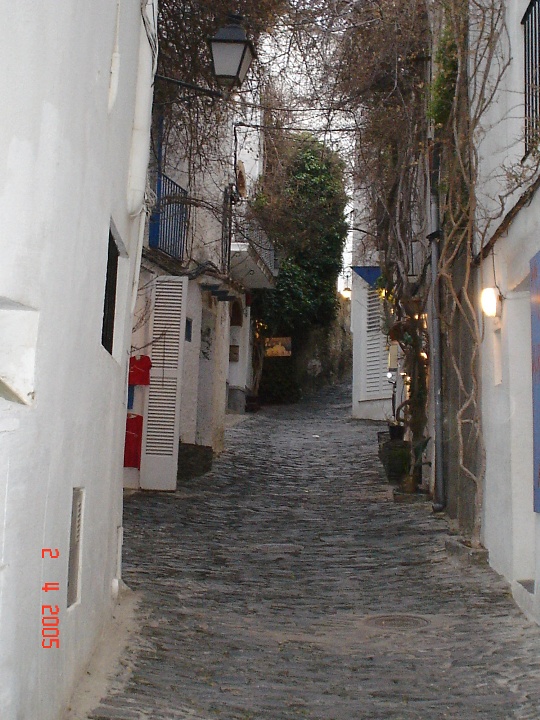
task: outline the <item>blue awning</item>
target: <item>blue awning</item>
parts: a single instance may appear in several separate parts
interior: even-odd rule
[[[373,287],[381,274],[381,268],[377,266],[376,267],[370,266],[352,266],[353,271],[372,287]]]

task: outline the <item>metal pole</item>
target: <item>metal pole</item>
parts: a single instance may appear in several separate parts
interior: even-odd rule
[[[438,278],[438,270],[440,249],[439,244],[441,236],[439,203],[438,188],[437,189],[439,170],[439,148],[434,148],[433,170],[431,180],[431,207],[433,232],[427,237],[431,242],[431,313],[432,317],[431,330],[432,382],[435,406],[434,411],[435,436],[434,440],[435,450],[435,481],[433,511],[440,512],[446,508],[446,492],[443,461],[443,408],[442,385],[442,366],[440,324],[440,296]]]
[[[202,95],[218,99],[224,99],[225,97],[224,92],[201,87],[195,84],[160,75],[156,75],[155,79],[170,83],[182,88],[193,91],[198,95]]]
[[[439,244],[440,230],[427,237],[432,241],[431,252],[432,285],[431,290],[432,321],[431,325],[432,333],[431,341],[432,355],[432,378],[435,408],[434,407],[435,435],[434,441],[435,447],[435,481],[433,511],[440,512],[446,507],[446,493],[443,463],[443,411],[442,388],[442,366],[440,332],[439,305],[439,286],[437,280],[439,256]]]

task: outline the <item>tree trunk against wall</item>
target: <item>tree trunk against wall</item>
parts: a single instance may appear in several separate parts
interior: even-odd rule
[[[467,475],[459,463],[462,455],[463,465],[474,473],[478,473],[479,461],[473,426],[474,412],[471,406],[466,409],[460,423],[457,416],[471,391],[472,373],[463,372],[461,385],[454,368],[452,358],[462,368],[472,367],[475,339],[462,313],[452,313],[448,296],[443,299],[445,316],[453,317],[451,325],[445,327],[443,341],[443,397],[444,431],[443,443],[444,455],[444,471],[447,487],[447,512],[452,519],[456,520],[460,531],[467,536],[471,536],[475,526],[476,484]],[[461,258],[456,262],[454,281],[456,287],[465,282],[465,259]],[[473,280],[471,278],[467,291],[471,292]],[[460,432],[463,436],[460,443]]]

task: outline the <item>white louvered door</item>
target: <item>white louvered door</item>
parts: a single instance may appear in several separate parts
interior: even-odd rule
[[[180,404],[188,279],[184,277],[162,276],[155,279],[152,295],[151,343],[150,352],[152,363],[144,419],[140,482],[141,488],[174,492],[176,488],[178,453]]]
[[[367,298],[367,326],[365,351],[366,353],[365,398],[368,399],[388,397],[391,393],[389,384],[386,377],[387,369],[387,359],[386,340],[381,330],[381,306],[379,298],[375,290],[369,287]]]

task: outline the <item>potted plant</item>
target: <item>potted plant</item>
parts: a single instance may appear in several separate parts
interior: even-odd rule
[[[401,485],[410,472],[411,466],[411,445],[409,441],[396,439],[388,439],[380,445],[379,457],[383,465],[388,482],[394,485]]]
[[[388,480],[391,484],[400,485],[409,473],[411,466],[411,442],[404,440],[406,427],[403,421],[397,417],[387,420],[388,432],[383,432],[379,433],[379,457],[384,468]]]
[[[388,422],[388,426],[389,436],[390,440],[404,440],[405,432],[405,425],[401,422],[395,419]]]

